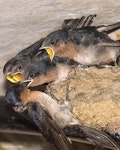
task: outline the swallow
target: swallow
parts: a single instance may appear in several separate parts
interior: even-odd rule
[[[39,52],[39,48],[40,48],[44,39],[45,38],[41,38],[41,39],[30,46],[26,48],[20,52],[13,58],[7,62],[4,66],[3,71],[4,74],[8,80],[14,83],[19,82],[20,82],[22,77],[21,74],[23,74],[24,68],[24,66],[30,62],[31,57],[35,55],[35,53]],[[64,22],[62,26],[62,29],[75,28],[79,27],[80,28],[84,26],[88,26],[92,24],[93,20],[96,15],[90,15],[87,17],[83,16],[80,18],[74,19],[70,19],[64,20]],[[48,52],[50,56],[51,56],[51,54],[49,50]],[[53,59],[52,58],[52,57],[49,58]]]
[[[8,104],[17,112],[22,116],[28,120],[32,121],[38,128],[40,132],[45,138],[47,141],[54,145],[57,150],[73,150],[70,139],[67,138],[62,130],[58,125],[54,119],[44,106],[43,107],[42,103],[35,102],[29,103],[25,105],[23,105],[21,99],[20,101],[19,92],[24,89],[22,88],[25,86],[20,86],[17,84],[15,84],[16,91],[12,90],[15,89],[12,87],[7,93],[5,98]]]
[[[33,122],[39,129],[43,136],[59,150],[63,149],[67,150],[71,150],[71,148],[70,141],[66,138],[65,134],[72,137],[82,138],[88,141],[96,147],[100,149],[107,148],[117,150],[119,150],[120,148],[114,140],[110,138],[107,134],[104,133],[82,125],[79,122],[71,113],[67,104],[59,105],[56,101],[46,94],[42,92],[36,91],[31,91],[30,89],[26,88],[26,84],[15,84],[8,90],[5,97],[5,101],[14,109],[14,111]]]
[[[113,30],[117,28],[117,29],[120,28],[120,22],[119,22],[112,25],[104,26],[99,26],[97,27],[93,26],[83,27],[79,29],[77,28],[76,30],[75,28],[71,29],[64,29],[55,31],[47,35],[44,40],[40,49],[47,49],[45,50],[51,54],[50,58],[51,57],[52,58],[55,56],[63,57],[67,57],[76,61],[82,65],[91,66],[95,65],[96,66],[105,65],[109,65],[112,61],[116,66],[116,60],[117,58],[120,54],[120,41],[115,41],[111,39],[108,35],[108,33],[113,31]]]
[[[41,39],[30,46],[24,49],[18,53],[15,57],[11,59],[4,65],[3,72],[6,78],[10,81],[14,83],[21,81],[21,74],[23,73],[25,64],[29,62],[30,61],[30,57],[35,54],[37,50],[41,47],[43,39],[42,37]]]
[[[40,56],[38,55],[35,59],[35,60],[39,59],[39,61],[34,61],[33,62],[34,58],[31,63],[25,66],[24,73],[22,74],[22,78],[21,83],[28,82],[30,83],[26,86],[28,86],[32,87],[56,81],[57,82],[64,80],[65,80],[71,68],[73,68],[79,65],[80,64],[71,59],[64,57],[59,57],[55,56],[51,62],[51,60],[46,50],[42,51],[41,50]]]

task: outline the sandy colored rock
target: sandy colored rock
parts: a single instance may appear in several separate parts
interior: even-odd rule
[[[116,132],[120,134],[120,82],[120,68],[115,67],[111,68],[105,68],[99,69],[95,67],[90,67],[86,69],[84,69],[78,68],[74,70],[74,69],[70,72],[66,80],[58,83],[52,83],[51,86],[52,92],[53,94],[60,103],[66,100],[66,96],[70,106],[72,112],[74,113],[75,117],[79,119],[81,123],[90,127],[100,130],[109,131],[110,133],[114,133]],[[49,95],[50,93],[50,89],[48,86],[46,91]]]

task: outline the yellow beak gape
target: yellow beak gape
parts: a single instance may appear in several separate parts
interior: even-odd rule
[[[8,80],[13,83],[17,83],[15,79],[9,75],[11,74],[9,72],[6,77],[7,79]]]
[[[22,79],[22,74],[20,73],[18,73],[14,75],[13,74],[12,78],[9,72],[6,77],[7,79],[8,80],[13,83],[16,83],[21,81]]]
[[[51,48],[45,48],[45,49],[49,55],[50,57],[51,62],[54,56],[54,50]]]

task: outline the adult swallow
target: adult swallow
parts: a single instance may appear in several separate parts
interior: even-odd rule
[[[111,139],[108,135],[102,132],[94,130],[94,129],[81,125],[78,120],[74,118],[74,117],[71,113],[67,104],[59,105],[56,101],[46,94],[38,91],[29,91],[31,90],[26,88],[26,85],[22,84],[14,84],[7,92],[5,98],[6,102],[17,112],[34,123],[39,129],[43,136],[59,150],[63,149],[64,150],[70,150],[72,149],[69,141],[67,137],[66,139],[65,133],[68,136],[73,137],[82,138],[88,141],[96,147],[100,149],[107,148],[117,150],[119,150],[120,148],[116,143],[115,141]]]
[[[42,104],[42,103],[35,102],[27,103],[24,105],[20,99],[20,91],[24,89],[22,88],[25,86],[20,86],[17,84],[16,84],[7,92],[6,96],[6,100],[8,104],[12,106],[13,109],[21,115],[28,120],[32,121],[38,128],[41,134],[45,137],[47,141],[54,145],[57,150],[73,150],[70,139],[67,138],[62,130],[51,115],[47,110]],[[14,89],[15,87],[16,89],[16,90]]]
[[[21,81],[22,77],[21,74],[23,74],[24,70],[24,68],[28,62],[29,62],[31,57],[35,57],[34,56],[37,51],[39,52],[39,48],[40,48],[44,39],[43,38],[41,39],[40,40],[36,42],[32,45],[26,48],[20,52],[13,58],[7,62],[4,66],[3,71],[4,74],[8,80],[14,83],[16,83],[20,81]],[[74,19],[70,19],[64,20],[64,22],[62,26],[62,29],[74,28],[78,27],[80,28],[84,26],[89,26],[93,22],[93,18],[97,15],[90,15],[87,17],[83,16],[80,18]],[[52,56],[51,52],[49,50],[48,52],[50,56]],[[52,57],[50,57],[51,58],[52,60]]]
[[[114,62],[116,65],[116,60],[117,58],[120,54],[120,42],[112,40],[108,35],[108,33],[113,31],[114,29],[119,28],[120,28],[120,22],[114,24],[113,25],[103,26],[94,27],[94,26],[83,27],[79,29],[64,29],[55,31],[47,35],[42,44],[41,49],[47,49],[45,50],[51,54],[50,58],[51,57],[52,58],[55,56],[63,57],[67,57],[74,60],[75,61],[79,62],[82,65],[92,66],[95,65],[108,65],[112,62]]]

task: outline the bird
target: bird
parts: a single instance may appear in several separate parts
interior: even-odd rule
[[[100,131],[87,127],[83,125],[75,118],[74,117],[70,111],[67,103],[61,104],[61,105],[57,103],[55,99],[53,99],[48,95],[45,93],[39,91],[35,91],[31,90],[26,87],[26,83],[22,84],[21,83],[17,83],[10,87],[7,92],[5,98],[5,100],[9,106],[11,106],[14,110],[16,112],[25,118],[28,119],[34,123],[39,129],[39,130],[46,139],[55,146],[57,150],[62,150],[60,149],[67,150],[71,150],[71,147],[70,142],[66,136],[72,137],[76,137],[88,141],[98,149],[108,148],[114,150],[119,150],[120,148],[114,140],[106,134]]]
[[[57,150],[73,150],[70,139],[67,138],[61,128],[59,128],[58,124],[56,122],[49,112],[46,109],[44,105],[43,107],[41,102],[41,104],[36,101],[35,103],[28,103],[26,106],[22,105],[22,102],[19,97],[20,92],[23,88],[25,86],[20,86],[17,84],[15,84],[15,86],[10,89],[6,94],[6,98],[5,98],[8,104],[17,112],[22,116],[28,120],[32,121],[38,128],[41,134],[45,137],[47,141],[53,144]],[[18,90],[14,91],[14,87]]]
[[[74,68],[80,64],[71,59],[64,57],[59,57],[55,56],[52,62],[46,50],[43,51],[42,50],[39,57],[39,55],[34,58],[36,59],[35,60],[40,59],[37,61],[33,61],[34,59],[33,58],[31,63],[27,64],[24,70],[24,74],[23,72],[22,77],[21,83],[28,82],[30,83],[26,86],[28,86],[32,87],[40,85],[47,83],[54,82],[54,81],[58,83],[59,82],[65,80],[71,68]]]
[[[119,51],[118,47],[114,47],[114,50],[113,52],[112,48],[113,50],[113,47],[108,46],[108,49],[105,50],[105,47],[103,46],[94,46],[94,43],[92,45],[90,51],[89,50],[91,42],[91,41],[88,41],[88,39],[92,40],[88,36],[93,36],[93,42],[97,42],[96,41],[96,39],[99,45],[98,38],[100,37],[106,40],[114,42],[116,41],[113,41],[104,33],[99,33],[99,35],[97,31],[92,33],[92,31],[91,30],[95,31],[94,30],[93,26],[92,28],[89,32],[90,32],[90,35],[89,34],[85,27],[85,33],[83,33],[83,29],[81,29],[82,34],[81,36],[85,35],[86,40],[86,42],[84,38],[84,41],[86,45],[88,44],[87,48],[86,49],[88,50],[83,50],[77,51],[71,47],[69,45],[70,50],[72,51],[67,51],[68,49],[63,49],[57,52],[60,55],[55,55],[55,58],[54,56],[51,62],[51,58],[48,58],[47,54],[45,54],[45,50],[44,49],[42,50],[44,53],[47,57],[46,61],[43,56],[43,54],[40,50],[40,54],[38,53],[37,57],[33,56],[38,59],[39,59],[38,63],[31,63],[28,65],[26,67],[22,77],[22,82],[29,82],[28,86],[31,87],[37,86],[42,84],[51,82],[56,81],[58,82],[59,81],[66,79],[67,76],[71,68],[78,66],[81,64],[82,64],[83,67],[85,67],[89,64],[86,64],[86,61],[92,61],[92,64],[90,65],[102,65],[109,64],[114,60],[116,63],[116,57],[112,59],[108,58],[110,54],[112,58],[112,52],[114,53],[119,52]],[[105,26],[101,26],[100,28],[102,31],[103,32],[103,27],[105,32],[109,32],[108,31],[112,29],[114,30],[113,26],[116,28],[118,26],[118,22],[117,24],[111,25],[108,26],[108,28],[105,28]],[[73,58],[73,52],[78,54],[79,54],[79,58],[82,62],[80,63],[80,62]],[[88,58],[85,59],[85,53]],[[80,56],[80,52],[84,54]],[[61,60],[63,59],[62,63],[61,64]],[[107,61],[106,58],[106,57],[108,57]],[[118,40],[116,43],[118,44]],[[111,52],[109,55],[109,51]],[[101,64],[98,63],[102,62],[101,63]],[[100,61],[102,60],[103,62]],[[43,71],[44,68],[44,73]],[[86,34],[87,31],[87,35]],[[97,51],[96,49],[97,47]],[[42,58],[42,62],[41,60]]]
[[[14,83],[19,82],[20,82],[22,77],[21,74],[22,74],[24,70],[24,66],[29,62],[30,62],[30,57],[35,55],[35,53],[39,52],[39,48],[40,48],[44,39],[45,38],[41,38],[41,39],[30,46],[24,49],[18,53],[15,57],[11,59],[4,65],[3,72],[6,78],[10,81]],[[68,29],[79,27],[79,28],[85,26],[90,26],[92,24],[93,20],[96,15],[90,15],[86,17],[84,16],[80,17],[82,18],[70,19],[64,20],[64,22],[61,27],[63,29]]]
[[[43,39],[42,37],[41,39],[36,42],[28,47],[19,52],[15,57],[11,59],[4,65],[3,72],[7,79],[14,83],[19,82],[21,79],[21,74],[24,70],[24,67],[27,62],[29,62],[30,58],[31,55],[35,55],[33,54],[36,53],[36,52],[41,46]]]
[[[111,25],[106,26],[102,25],[97,27],[98,26],[90,26],[79,28],[67,29],[63,29],[54,31],[47,35],[43,41],[42,45],[40,49],[46,49],[46,51],[50,54],[50,58],[52,58],[55,56],[63,57],[67,57],[74,60],[75,61],[79,62],[82,66],[84,65],[89,66],[93,66],[93,65],[97,66],[104,65],[109,65],[112,61],[116,66],[116,60],[117,58],[120,54],[120,40],[116,41],[113,40],[107,35],[111,32],[115,29],[116,29],[120,28],[120,22],[118,22]]]

